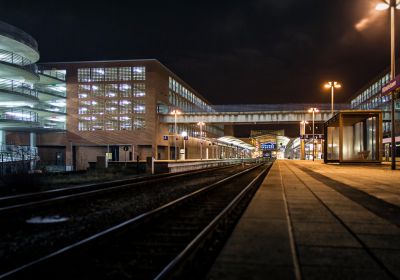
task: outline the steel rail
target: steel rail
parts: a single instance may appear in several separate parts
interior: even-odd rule
[[[171,276],[176,269],[184,262],[191,253],[197,249],[200,243],[207,238],[210,233],[218,226],[223,219],[229,215],[229,214],[237,205],[243,198],[247,194],[252,190],[253,186],[259,182],[271,167],[271,165],[260,172],[255,179],[252,180],[232,201],[211,221],[191,242],[156,276],[154,280],[166,279]]]
[[[3,204],[4,206],[0,207],[0,214],[6,211],[16,210],[28,207],[69,199],[114,191],[118,189],[123,189],[133,187],[151,182],[154,183],[177,178],[191,176],[209,172],[215,170],[225,169],[237,164],[230,164],[222,167],[208,168],[188,172],[186,171],[172,174],[170,173],[162,174],[151,176],[143,176],[138,178],[124,179],[106,182],[104,183],[83,185],[58,189],[35,193],[24,194],[0,198],[0,205]],[[36,196],[39,200],[30,201],[18,204],[11,204],[13,200],[24,199],[34,199]],[[40,200],[41,196],[46,195],[52,195],[56,194],[57,196]],[[95,188],[92,190],[88,189]],[[71,194],[67,193],[74,192]]]
[[[249,172],[259,167],[264,164],[258,164],[251,167],[204,187],[165,204],[161,206],[146,212],[139,215],[93,235],[56,251],[45,256],[38,258],[38,259],[11,270],[0,275],[0,279],[4,279],[8,277],[18,277],[17,274],[25,272],[26,269],[32,268],[45,262],[61,256],[72,251],[82,247],[107,236],[112,233],[122,230],[128,226],[138,225],[151,218],[155,217],[163,212],[178,206],[194,198],[223,184]]]

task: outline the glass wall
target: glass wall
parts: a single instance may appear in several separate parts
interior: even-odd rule
[[[351,109],[362,109],[366,110],[370,109],[381,108],[382,105],[390,100],[390,96],[381,96],[381,90],[383,86],[389,82],[391,74],[387,73],[380,78],[365,89],[359,92],[358,96],[351,101]]]
[[[215,110],[212,107],[181,84],[171,77],[169,77],[169,101],[172,106],[181,110],[184,112],[212,112]]]
[[[169,102],[172,107],[180,110],[187,113],[204,112],[214,112],[215,110],[208,104],[204,100],[200,98],[193,92],[171,77],[169,77]],[[208,125],[206,124],[203,128],[203,133],[202,137],[220,137],[224,135],[224,125]],[[177,126],[178,134],[183,131],[187,132],[189,136],[195,137],[199,137],[199,127],[196,125],[189,125],[181,124]],[[174,134],[174,125],[169,125],[169,133]]]
[[[380,162],[381,160],[380,156],[381,152],[380,150],[382,138],[382,112],[377,110],[372,111],[355,111],[341,112],[325,124],[325,139],[327,146],[325,147],[326,151],[325,162],[333,161],[340,162]]]
[[[146,112],[146,105],[145,98],[146,94],[145,77],[146,74],[145,67],[112,67],[84,68],[78,69],[78,130],[83,131],[106,130],[106,131],[123,130],[135,130],[145,128],[146,124],[144,115]]]
[[[327,144],[327,156],[329,160],[339,160],[339,127],[328,127],[327,132],[328,137],[325,143]]]
[[[348,126],[343,126],[343,160],[377,160],[376,154],[376,150],[377,122],[376,117],[372,117],[367,119]]]

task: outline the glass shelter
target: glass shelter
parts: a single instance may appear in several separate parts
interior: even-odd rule
[[[324,148],[324,162],[327,163],[333,162],[346,163],[368,162],[373,163],[377,163],[381,162],[382,132],[382,111],[378,110],[348,110],[341,111],[334,116],[324,124],[325,145]]]

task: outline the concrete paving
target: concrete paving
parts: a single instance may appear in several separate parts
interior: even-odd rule
[[[355,165],[326,165],[321,162],[278,160],[273,166],[218,257],[209,274],[207,279],[400,279],[400,170],[393,171],[386,165],[359,166]]]

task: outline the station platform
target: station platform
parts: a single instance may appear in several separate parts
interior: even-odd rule
[[[389,165],[329,165],[316,161],[277,160],[244,213],[207,276],[208,279],[400,279],[400,170],[391,171]]]

